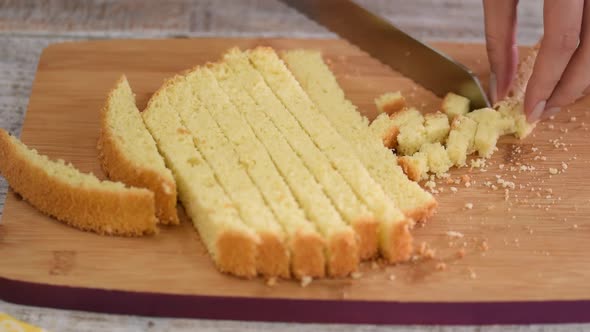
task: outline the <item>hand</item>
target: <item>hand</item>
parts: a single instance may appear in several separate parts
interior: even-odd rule
[[[525,96],[524,108],[530,123],[559,113],[561,108],[577,100],[590,92],[590,1],[578,0],[559,1],[544,0],[544,34]],[[485,26],[488,55],[492,72],[490,80],[490,95],[494,101],[504,98],[516,73],[518,58],[516,42],[517,0],[484,0]]]

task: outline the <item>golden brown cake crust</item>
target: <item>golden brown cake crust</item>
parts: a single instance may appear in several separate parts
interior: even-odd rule
[[[329,245],[330,255],[327,268],[329,277],[345,277],[356,270],[360,261],[358,243],[353,232],[346,233],[337,234],[331,237]]]
[[[399,133],[399,128],[395,126],[392,126],[389,130],[389,131],[384,134],[382,138],[384,146],[391,149],[396,147],[397,145],[397,137]]]
[[[176,206],[177,200],[176,185],[173,179],[168,178],[157,172],[149,168],[142,167],[128,158],[124,153],[121,147],[114,138],[114,135],[111,128],[107,122],[107,114],[109,111],[109,106],[113,91],[111,91],[108,96],[106,103],[101,113],[101,128],[97,146],[99,153],[99,158],[102,168],[109,178],[115,181],[119,181],[132,186],[144,188],[151,190],[155,194],[156,208],[156,214],[161,224],[179,224]],[[125,80],[125,76],[122,76],[116,83],[115,88]]]
[[[291,247],[293,251],[291,255],[291,270],[294,277],[301,280],[305,276],[317,278],[321,278],[325,276],[325,270],[326,264],[324,252],[325,248],[325,241],[317,234],[304,234],[298,233],[292,241]]]
[[[221,272],[229,273],[240,277],[249,278],[254,278],[257,274],[256,266],[257,256],[257,244],[255,239],[242,233],[238,232],[227,231],[219,236],[216,244],[217,250],[217,256],[214,261]]]
[[[386,260],[390,263],[397,263],[404,262],[410,259],[411,255],[413,251],[413,238],[410,232],[410,221],[405,221],[398,224],[390,230],[392,232],[389,237],[391,240],[391,246],[384,256]]]
[[[407,175],[410,180],[415,181],[420,181],[421,177],[421,174],[419,170],[414,167],[413,166],[410,160],[413,157],[409,156],[400,156],[402,157],[398,157],[398,163],[401,168],[402,168],[403,172]]]
[[[418,209],[408,210],[402,211],[406,216],[417,222],[421,222],[427,220],[434,215],[438,206],[438,202],[433,198],[430,202],[426,204],[422,207]]]
[[[154,201],[154,194],[148,190],[136,188],[126,189],[119,191],[88,188],[74,187],[55,176],[51,176],[42,168],[32,163],[26,156],[19,152],[6,131],[0,129],[0,171],[14,191],[21,195],[29,203],[40,211],[57,219],[75,228],[107,235],[138,236],[146,234],[153,234],[157,232]]]
[[[379,226],[379,222],[373,218],[365,218],[367,219],[358,220],[351,224],[356,233],[358,237],[359,247],[359,255],[360,259],[365,260],[373,258],[377,256],[379,252],[378,231]]]
[[[256,269],[260,275],[268,277],[280,277],[288,279],[290,276],[290,259],[288,250],[285,246],[285,243],[273,233],[260,233],[260,243],[258,247],[257,265]]]

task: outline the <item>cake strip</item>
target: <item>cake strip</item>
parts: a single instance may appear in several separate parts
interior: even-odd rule
[[[206,100],[201,100],[190,78],[194,75],[195,69],[186,75],[180,85],[190,91],[188,105],[173,108],[179,115],[183,124],[192,136],[196,147],[215,173],[217,179],[228,195],[232,200],[244,222],[256,232],[261,240],[258,250],[258,256],[257,271],[262,275],[271,276],[289,277],[289,254],[285,241],[285,233],[246,170],[255,160],[238,157],[231,143],[225,136],[207,109],[218,106]]]
[[[285,139],[296,154],[314,177],[343,219],[354,228],[359,237],[359,249],[361,258],[370,258],[378,253],[378,238],[377,234],[378,226],[373,215],[354,193],[339,172],[335,171],[332,165],[325,155],[321,152],[291,114],[285,108],[266,83],[261,75],[250,63],[246,54],[236,49],[231,49],[223,58],[232,70],[242,86],[256,103],[259,109],[271,122]],[[317,203],[327,207],[329,205],[321,201]],[[315,190],[313,185],[308,181],[311,190]],[[316,192],[316,196],[319,200],[322,196]],[[334,218],[328,215],[329,221]]]
[[[6,180],[12,189],[38,210],[78,229],[107,235],[138,236],[157,233],[154,197],[153,192],[142,188],[126,187],[121,182],[101,181],[92,174],[82,172],[61,160],[54,161],[34,150],[29,148],[16,138],[0,128],[0,173]]]
[[[147,108],[142,114],[148,129],[156,141],[159,150],[165,159],[166,164],[171,170],[176,180],[180,200],[191,219],[212,259],[220,271],[247,278],[257,276],[257,249],[261,242],[259,237],[241,218],[234,204],[222,188],[211,168],[194,145],[192,136],[182,123],[174,108],[190,108],[190,92],[182,82],[182,77],[176,77],[165,84],[150,100]]]
[[[401,209],[407,216],[416,220],[423,220],[432,215],[437,205],[434,198],[417,184],[409,180],[397,164],[396,157],[373,136],[369,134],[367,122],[352,103],[347,99],[332,73],[323,61],[319,52],[307,51],[293,51],[285,53],[283,57],[295,76],[317,105],[318,110],[326,116],[337,131],[352,145],[356,154],[369,171],[371,175],[394,201],[397,207]],[[398,115],[404,111],[394,113]]]
[[[135,104],[135,97],[125,76],[122,76],[109,94],[105,105],[102,111],[100,136],[98,142],[99,158],[103,169],[109,178],[133,186],[149,189],[155,194],[156,214],[161,224],[179,224],[176,208],[177,202],[176,186],[171,172],[165,166],[164,160],[159,154],[154,140],[147,129]]]
[[[201,127],[213,120],[218,125],[226,139],[230,141],[237,157],[259,190],[285,231],[291,256],[291,269],[295,276],[300,279],[305,276],[316,277],[323,277],[325,273],[324,243],[314,224],[307,219],[304,213],[260,141],[238,111],[227,95],[221,88],[211,70],[206,67],[201,67],[187,75],[187,79],[195,96],[204,107],[199,108],[196,112],[209,112],[202,115],[207,121],[199,121],[189,113],[181,111],[181,118],[188,124],[194,138],[198,140],[201,132],[210,129]],[[344,252],[329,256],[335,257],[357,256],[354,250]],[[328,235],[340,234],[338,225],[331,225],[333,233]],[[213,70],[221,65],[210,65]],[[343,264],[336,261],[336,265]]]
[[[249,58],[254,67],[259,71],[275,94],[289,112],[331,162],[333,167],[340,173],[353,190],[359,199],[363,201],[374,214],[379,223],[380,249],[382,256],[390,262],[403,261],[409,259],[412,249],[412,238],[409,232],[410,223],[396,206],[392,199],[386,195],[382,188],[370,175],[365,167],[355,154],[353,146],[339,134],[325,116],[318,109],[272,48],[259,48],[249,51]],[[370,138],[374,137],[367,133]]]

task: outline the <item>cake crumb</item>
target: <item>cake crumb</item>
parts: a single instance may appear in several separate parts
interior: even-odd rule
[[[447,236],[452,237],[459,238],[463,238],[464,236],[465,235],[461,233],[456,231],[447,231],[446,234]]]
[[[470,268],[468,269],[469,273],[469,277],[472,279],[476,279],[477,277],[477,276],[475,272],[472,268]]]
[[[358,280],[359,279],[362,277],[362,273],[357,271],[356,271],[352,273],[351,274],[352,279]]]
[[[576,122],[577,120],[578,119],[574,116],[570,118],[570,122]]]
[[[558,170],[555,168],[549,168],[549,173],[553,175],[554,175],[558,174]]]
[[[440,262],[436,264],[436,270],[441,271],[443,271],[447,269],[447,265],[443,262]]]
[[[307,287],[313,280],[313,278],[309,276],[306,276],[302,277],[300,284],[303,288]]]
[[[276,277],[272,277],[268,279],[267,278],[266,285],[270,287],[274,287],[277,283],[277,279]]]
[[[450,187],[450,191],[454,193],[457,193],[458,189],[455,187]]]
[[[393,274],[390,274],[388,277],[388,278],[390,281],[394,281],[396,278],[397,277]]]
[[[459,258],[463,258],[465,255],[465,250],[466,249],[462,248],[461,249],[457,251],[456,256]]]
[[[473,209],[473,204],[471,203],[466,203],[465,206],[465,208],[469,210]]]
[[[480,245],[480,249],[483,251],[487,251],[489,249],[489,245],[488,245],[487,241],[484,240]]]

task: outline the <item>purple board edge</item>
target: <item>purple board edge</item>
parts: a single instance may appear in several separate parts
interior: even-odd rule
[[[0,299],[17,304],[117,314],[187,318],[197,318],[254,321],[321,323],[413,324],[470,325],[501,324],[562,323],[573,323],[590,322],[590,300],[552,301],[478,302],[399,302],[344,300],[312,300],[294,299],[182,295],[61,286],[21,281],[0,277]]]

